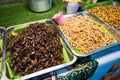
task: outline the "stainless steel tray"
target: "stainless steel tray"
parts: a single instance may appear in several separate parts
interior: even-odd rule
[[[53,67],[48,68],[35,72],[21,77],[16,80],[22,80],[31,78],[37,76],[45,74],[58,69],[65,67],[69,65],[72,65],[77,59],[77,57],[72,54],[73,57],[71,61],[69,62],[64,63]],[[52,23],[50,19],[46,19],[44,20],[36,21],[22,24],[8,27],[7,30],[7,35],[13,33],[11,32],[15,29],[14,28],[22,26],[27,25],[38,22],[42,23],[43,22],[48,22]],[[7,77],[6,75],[7,79],[10,79]],[[63,38],[62,36],[61,38]],[[66,46],[67,46],[67,45],[66,44]],[[7,73],[6,72],[6,74],[7,74]]]
[[[108,23],[101,18],[102,17],[97,16],[98,18],[104,21],[106,25],[107,25],[117,32],[118,33],[120,34],[120,31],[113,26]],[[120,2],[118,1],[113,1],[113,6],[117,6],[116,7],[120,6]],[[92,14],[94,15],[93,12]]]
[[[6,72],[5,63],[6,59],[5,61],[6,55],[6,31],[4,27],[0,27],[0,41],[1,39],[0,43],[0,47],[2,55],[2,60],[1,64],[2,68],[1,66],[2,70],[1,68],[2,72],[1,71],[2,74],[1,79],[4,80],[5,78]]]
[[[91,17],[98,22],[103,25],[106,29],[106,31],[107,29],[109,33],[115,38],[116,42],[112,44],[106,46],[95,50],[91,52],[83,54],[79,54],[75,52],[75,51],[65,36],[59,28],[57,23],[53,20],[54,23],[57,29],[63,38],[67,45],[70,45],[68,47],[71,49],[72,53],[78,57],[85,57],[90,55],[97,54],[99,51],[104,50],[112,46],[117,45],[118,45],[118,43],[120,40],[120,34],[117,32],[119,31],[117,31],[114,29],[113,29],[107,24],[103,21],[98,18],[92,14],[86,11],[82,11],[84,12],[78,12],[74,14],[64,15],[64,18],[67,18],[78,15],[86,16],[90,16]]]

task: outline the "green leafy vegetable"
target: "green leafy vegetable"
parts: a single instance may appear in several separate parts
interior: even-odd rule
[[[8,75],[10,79],[13,79],[21,77],[20,76],[15,74],[13,70],[11,68],[8,62],[6,62],[7,64],[7,70],[9,75]]]
[[[30,26],[28,25],[30,24],[26,24],[26,25],[15,27],[13,33],[11,34],[16,35],[18,35],[19,32],[24,29]]]
[[[73,59],[73,54],[72,56],[71,50],[70,52],[66,45],[62,39],[61,37],[60,40],[60,41],[65,48],[69,55],[70,59]],[[78,53],[79,53],[81,52],[77,49],[73,49]]]
[[[87,5],[89,5],[91,2],[91,0],[83,0],[83,1],[80,5],[80,7]]]
[[[116,41],[116,40],[109,32],[103,25],[94,20],[93,19],[93,23],[97,25],[99,26],[97,27],[101,27],[100,28],[103,32],[107,32],[108,36],[112,36],[113,38],[113,43],[117,42]]]
[[[7,73],[9,74],[7,74],[10,79],[15,79],[21,77],[19,75],[15,74],[15,73],[11,67],[10,66],[10,65],[12,62],[11,58],[9,57],[11,53],[9,52],[11,51],[7,51],[7,57],[6,61],[7,65]]]
[[[76,49],[74,49],[76,53],[80,53],[80,50]]]
[[[65,48],[68,54],[70,60],[74,59],[73,58],[73,55],[70,50],[66,47]]]
[[[64,48],[65,48],[70,60],[74,59],[73,58],[73,55],[64,42],[62,38],[60,38],[60,41]]]
[[[70,62],[70,61],[69,57],[65,48],[63,46],[62,50],[64,58],[64,62]]]

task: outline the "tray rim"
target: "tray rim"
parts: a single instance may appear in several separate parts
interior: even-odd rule
[[[0,79],[4,80],[5,79],[6,71],[6,67],[5,69],[6,63],[4,62],[6,62],[5,58],[6,60],[6,28],[4,27],[0,27],[0,30],[2,30],[2,35],[1,33],[0,39],[4,40],[3,41],[2,46],[2,65],[1,63],[2,67],[2,72],[1,70],[2,74]]]

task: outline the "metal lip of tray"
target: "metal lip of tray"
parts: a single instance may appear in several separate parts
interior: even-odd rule
[[[114,27],[109,24],[105,22],[105,24],[112,28],[114,30],[118,33],[120,34],[120,31]]]
[[[67,66],[71,65],[76,62],[75,61],[77,60],[77,57],[75,55],[72,54],[73,57],[72,60],[70,62],[67,62],[56,66],[51,67],[24,76],[22,76],[16,80],[25,80],[25,79],[29,79],[36,76],[43,75],[45,74],[57,70],[57,69],[63,68]],[[20,25],[11,26],[7,28],[7,33],[11,33],[14,30],[14,28],[19,26],[23,26],[23,25],[29,25],[34,23],[39,22],[41,23],[41,22],[52,22],[51,19],[44,19],[45,20],[33,21],[33,22],[28,22],[28,23],[20,24]],[[69,46],[65,42],[66,46]],[[8,80],[9,78],[7,77],[7,75],[6,75],[6,77]],[[61,37],[63,39],[63,37]],[[70,50],[71,53],[71,50]],[[54,25],[54,24],[53,24]],[[61,35],[60,35],[61,36]],[[6,73],[7,74],[7,73]]]
[[[120,43],[119,41],[117,45],[113,45],[106,49],[102,51],[98,51],[100,52],[96,55],[91,56],[92,59],[98,59],[106,56],[107,55],[114,54],[112,53],[120,52]],[[115,59],[115,56],[114,57]]]
[[[78,57],[84,57],[96,54],[100,51],[104,50],[112,46],[118,45],[120,40],[120,35],[117,30],[111,28],[110,25],[107,24],[103,21],[91,13],[87,11],[80,11],[82,12],[78,12],[74,14],[72,14],[64,15],[64,18],[68,18],[73,16],[80,15],[85,16],[86,15],[91,17],[104,26],[111,35],[115,38],[116,42],[113,43],[104,47],[100,48],[90,52],[83,54],[76,53],[72,46],[67,39],[58,26],[58,25],[53,19],[53,23],[54,22],[57,29],[62,36],[67,45],[70,45],[67,47],[69,47],[74,55]]]
[[[5,79],[6,71],[5,65],[7,65],[5,63],[6,59],[5,61],[6,57],[6,31],[4,27],[0,27],[0,44],[1,48],[0,46],[1,52],[2,57],[1,55],[2,58],[1,63],[1,70],[2,68],[1,72],[2,74],[0,79],[3,80]]]
[[[119,34],[120,34],[120,31],[108,23],[104,21],[104,25],[105,24],[115,31]],[[102,20],[99,16],[98,18]],[[91,14],[92,14],[92,13],[91,12]],[[93,15],[94,15],[94,14],[93,13]],[[96,17],[97,17],[97,16],[96,15]]]

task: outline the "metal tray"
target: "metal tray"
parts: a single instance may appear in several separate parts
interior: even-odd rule
[[[105,22],[101,17],[97,16],[99,19],[103,20],[106,25],[107,25],[117,32],[118,33],[120,34],[120,31],[111,25],[109,23]],[[117,6],[116,7],[120,6],[120,2],[118,1],[113,1],[113,6]],[[93,12],[92,14],[94,15]]]
[[[0,41],[1,39],[0,43],[0,47],[2,55],[2,63],[1,61],[2,68],[1,66],[2,70],[1,68],[2,71],[1,72],[2,74],[1,79],[4,80],[6,74],[4,73],[6,72],[5,63],[6,49],[6,39],[5,35],[6,37],[6,32],[4,27],[0,27]]]
[[[118,45],[118,43],[120,40],[120,34],[117,32],[119,31],[117,31],[114,29],[113,29],[107,24],[103,21],[101,20],[91,13],[86,11],[81,11],[83,12],[78,12],[74,14],[64,15],[64,18],[67,18],[78,15],[86,16],[84,15],[88,16],[92,17],[92,18],[104,26],[106,30],[108,30],[109,33],[115,38],[116,42],[112,44],[106,46],[95,50],[91,52],[83,54],[79,54],[75,52],[75,51],[65,36],[59,28],[57,23],[53,20],[54,23],[61,36],[62,36],[67,45],[70,45],[67,47],[69,47],[74,55],[78,57],[85,57],[90,55],[97,54],[99,51],[104,50],[114,45]]]
[[[67,62],[59,65],[61,65],[53,66],[53,67],[51,67],[23,76],[17,79],[17,80],[25,80],[25,79],[29,79],[36,76],[43,75],[47,73],[54,71],[52,71],[71,65],[77,60],[77,57],[72,54],[73,57],[72,60],[70,62]],[[34,21],[34,22],[24,23],[25,24],[15,25],[15,26],[11,26],[7,28],[7,35],[6,36],[9,34],[11,34],[15,27],[20,27],[20,26],[28,25],[33,23],[40,22],[41,23],[43,22],[43,23],[45,22],[46,23],[48,22],[48,23],[52,23],[50,19],[40,20],[40,21]],[[6,75],[7,79],[9,79]],[[63,37],[60,37],[63,38]],[[66,43],[65,44],[66,44]],[[67,45],[66,46],[67,46]],[[6,73],[7,74],[7,73]]]

